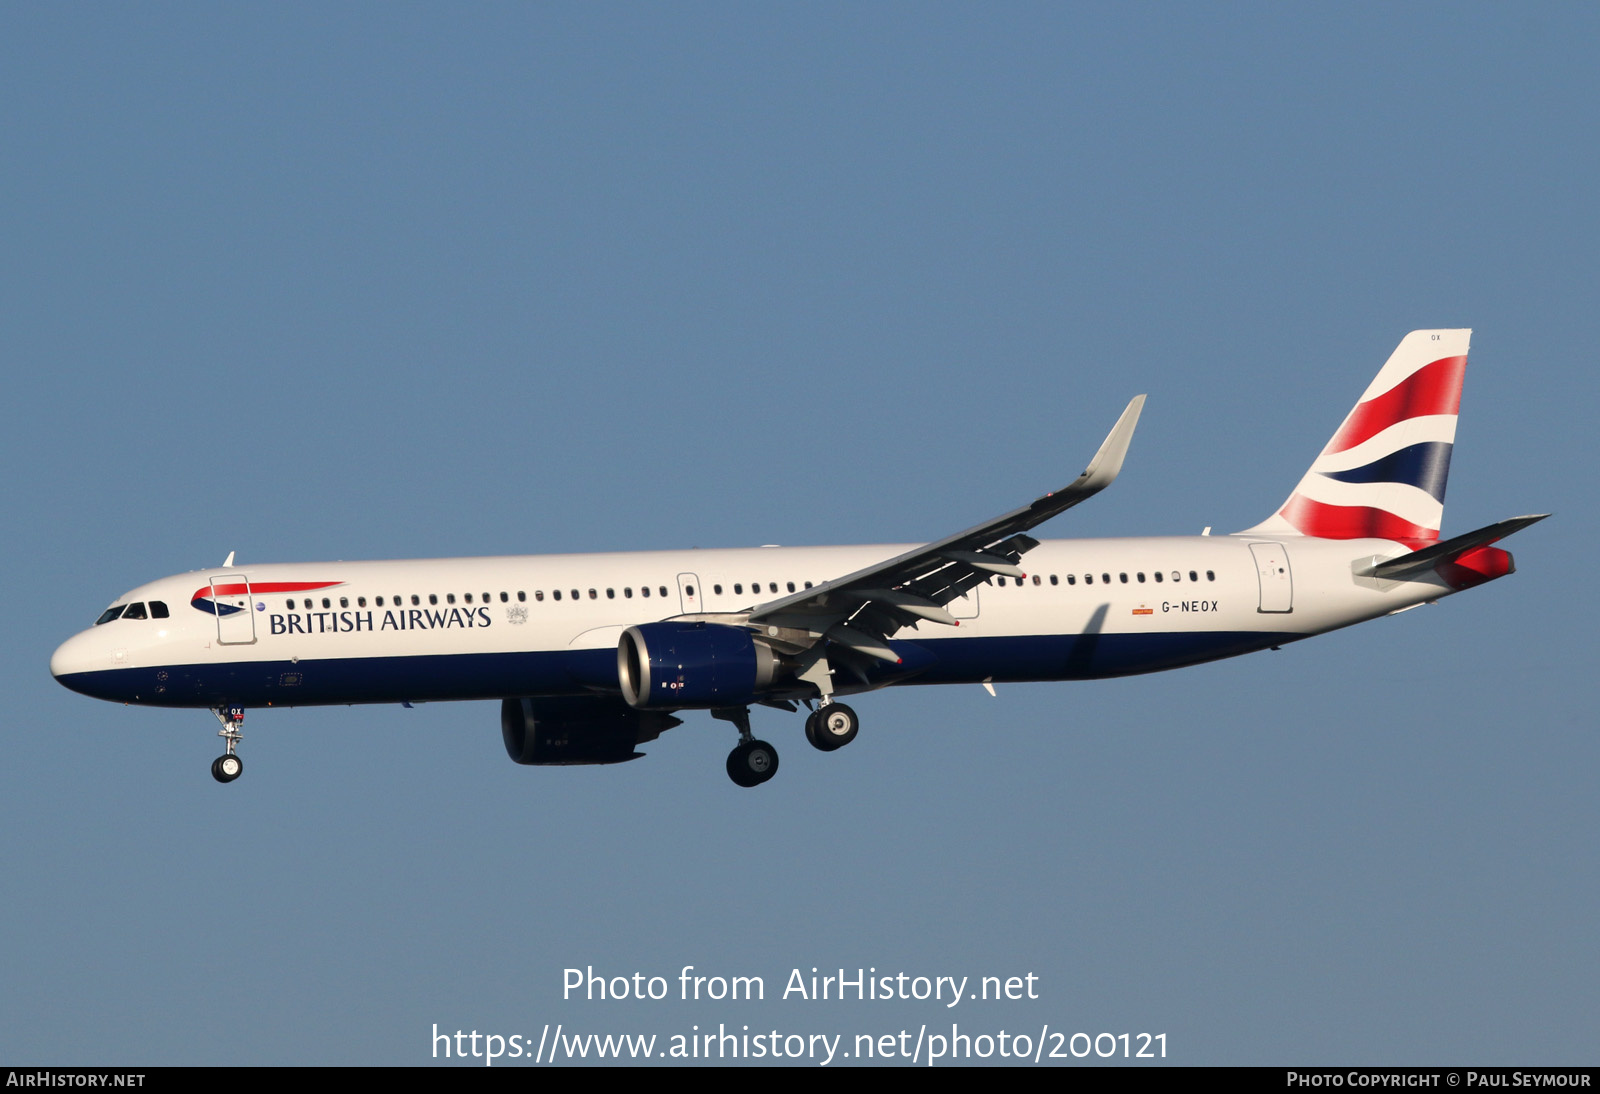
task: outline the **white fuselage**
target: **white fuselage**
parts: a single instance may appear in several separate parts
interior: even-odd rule
[[[291,705],[616,693],[615,650],[625,627],[674,617],[739,613],[904,552],[902,544],[260,565],[196,571],[143,585],[116,600],[115,605],[165,605],[166,618],[118,618],[80,632],[56,650],[51,671],[69,687],[103,698],[168,706]],[[925,622],[892,635],[895,651],[909,651],[903,669],[838,689],[845,693],[889,684],[1096,678],[1159,670],[1266,648],[1399,610],[1453,591],[1437,579],[1382,583],[1354,575],[1356,565],[1405,552],[1392,541],[1243,536],[1044,541],[1026,556],[1024,579],[997,577],[948,606],[959,626]]]

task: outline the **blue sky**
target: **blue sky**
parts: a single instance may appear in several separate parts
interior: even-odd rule
[[[1596,13],[1580,6],[778,5],[6,6],[0,13],[0,339],[9,620],[0,640],[12,723],[1,754],[0,1060],[11,1063],[427,1063],[440,1029],[678,1033],[719,1024],[853,1035],[930,1027],[1167,1033],[1169,1059],[1189,1063],[1593,1063],[1597,884],[1593,638],[1581,575],[1595,537]],[[1275,508],[1402,335],[1442,325],[1475,328],[1446,518],[1449,534],[1529,511],[1558,514],[1512,541],[1518,575],[1443,604],[1239,661],[1113,683],[890,691],[860,699],[861,739],[833,756],[806,747],[797,717],[755,715],[785,759],[773,784],[740,792],[722,774],[731,730],[697,715],[620,768],[522,769],[505,760],[492,703],[260,712],[246,721],[247,778],[217,787],[210,714],[110,707],[64,691],[47,675],[49,652],[127,587],[223,560],[272,561],[934,539],[1070,481],[1131,394],[1151,396],[1122,479],[1044,530],[1057,537],[1234,531]],[[774,998],[792,968],[1038,977],[1040,999],[951,1012],[925,1003],[805,1003]],[[672,976],[689,964],[710,973],[764,976],[769,999],[755,1005],[562,1001],[565,967]]]

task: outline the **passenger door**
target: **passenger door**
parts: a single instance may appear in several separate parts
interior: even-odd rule
[[[1286,547],[1283,543],[1262,543],[1249,544],[1257,568],[1260,590],[1259,613],[1287,613],[1292,611],[1292,579]]]
[[[255,612],[248,578],[241,574],[215,576],[210,579],[213,609],[217,615],[218,643],[224,645],[253,644],[256,640],[254,621]]]

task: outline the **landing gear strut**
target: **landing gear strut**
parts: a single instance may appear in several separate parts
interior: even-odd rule
[[[711,710],[713,717],[732,722],[740,731],[740,742],[728,755],[726,767],[730,779],[738,786],[748,788],[757,786],[771,779],[778,769],[779,761],[777,751],[771,744],[754,738],[751,731],[748,708],[740,707]]]
[[[242,772],[242,759],[235,753],[242,738],[240,727],[244,718],[244,708],[236,706],[222,706],[212,710],[223,727],[218,734],[226,740],[226,750],[223,756],[217,758],[212,764],[211,773],[219,783],[228,783],[238,778]]]

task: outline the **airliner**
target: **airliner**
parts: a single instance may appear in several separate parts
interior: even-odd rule
[[[750,731],[752,705],[806,712],[805,737],[819,751],[834,752],[855,739],[861,721],[839,698],[900,684],[979,684],[1097,679],[1166,670],[1263,650],[1428,603],[1513,573],[1513,557],[1493,544],[1549,514],[1522,516],[1441,540],[1443,504],[1471,331],[1417,330],[1403,339],[1281,507],[1260,524],[1230,535],[1042,541],[1028,533],[1110,485],[1123,465],[1145,396],[1132,399],[1082,474],[1072,484],[964,531],[924,544],[731,549],[424,560],[236,565],[232,553],[221,567],[160,579],[127,592],[53,653],[52,675],[76,692],[108,701],[212,710],[226,746],[211,772],[225,784],[243,771],[238,750],[246,708],[498,699],[504,745],[512,761],[528,765],[608,764],[632,760],[686,711],[704,711],[738,730],[725,769],[738,787],[760,786],[777,772],[778,751]]]

